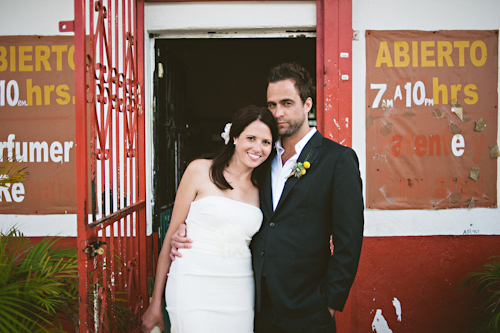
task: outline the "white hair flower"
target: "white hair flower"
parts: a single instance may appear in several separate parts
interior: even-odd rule
[[[230,136],[229,136],[232,123],[227,123],[225,126],[224,130],[221,134],[221,136],[224,140],[226,145],[227,145],[230,139]]]

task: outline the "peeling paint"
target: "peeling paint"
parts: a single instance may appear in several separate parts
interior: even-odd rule
[[[469,178],[470,178],[477,182],[478,180],[479,175],[480,171],[480,168],[472,167],[470,171],[470,173]]]
[[[452,196],[452,192],[451,192],[448,187],[446,190],[446,196],[444,198],[438,199],[432,199],[428,200],[434,205],[437,205],[443,201],[443,200],[448,199]]]
[[[338,120],[334,119],[333,120],[338,130],[339,129],[340,131],[340,126],[337,121]]]
[[[347,116],[345,119],[346,125],[347,130],[349,127],[349,119]]]
[[[445,118],[447,117],[443,112],[442,113],[440,109],[436,108],[435,108],[432,113],[434,116],[435,117],[439,119]]]
[[[489,146],[490,154],[491,158],[495,158],[500,156],[500,153],[498,145],[491,145],[493,146]]]
[[[449,199],[449,206],[451,206],[457,203],[462,200],[462,196],[458,193],[454,193]]]
[[[474,206],[474,197],[472,196],[469,204],[468,207],[469,210],[473,208]]]
[[[475,121],[475,128],[474,130],[478,132],[482,132],[486,126],[486,124],[483,118],[479,118],[479,119]]]
[[[387,322],[383,316],[382,314],[382,310],[381,309],[377,309],[377,310],[372,323],[372,331],[374,331],[378,333],[393,333],[393,332],[389,327]]]
[[[374,120],[373,114],[371,115],[369,115],[366,120],[366,130],[368,130],[375,122],[375,118]]]
[[[402,310],[400,301],[395,297],[394,296],[392,303],[395,309],[396,314],[398,318],[397,319],[400,323],[402,319]]]
[[[462,130],[455,124],[450,120],[449,123],[449,131],[455,135],[455,134],[459,134],[462,133]]]
[[[379,187],[379,190],[382,194],[389,205],[392,205],[393,201],[394,203],[394,199],[389,193],[388,194],[384,184],[380,189]]]
[[[384,137],[393,132],[393,124],[394,123],[390,122],[388,124],[381,128],[379,132],[384,136]]]
[[[461,106],[458,103],[457,105],[454,105],[451,107],[451,111],[456,114],[459,119],[463,122],[464,122],[463,114],[463,110]]]
[[[398,114],[397,109],[396,109],[392,107],[389,108],[385,111],[383,115],[383,119],[390,117],[390,116]],[[386,120],[384,124],[387,123],[388,119],[387,121]]]
[[[438,205],[445,199],[443,198],[441,199],[431,199],[429,200],[433,205],[434,206]]]
[[[375,153],[373,157],[373,160],[380,162],[386,162],[387,164],[387,155],[382,153]]]

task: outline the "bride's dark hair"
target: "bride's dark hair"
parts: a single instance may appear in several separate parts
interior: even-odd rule
[[[210,170],[211,179],[216,186],[222,190],[227,189],[233,189],[231,185],[228,183],[223,174],[224,169],[228,166],[235,149],[233,138],[238,137],[249,124],[257,120],[261,121],[269,127],[272,135],[273,146],[278,137],[278,129],[274,118],[272,114],[267,108],[251,105],[237,111],[232,118],[232,124],[229,135],[229,141],[224,148],[213,156],[213,163]],[[251,179],[253,184],[257,186],[261,176],[261,172],[265,163],[263,163],[253,170]]]

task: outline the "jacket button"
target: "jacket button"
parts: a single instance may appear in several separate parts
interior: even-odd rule
[[[265,254],[265,252],[263,250],[261,253],[261,256],[264,256]]]
[[[274,222],[271,222],[270,225],[271,229],[272,228],[276,226]]]

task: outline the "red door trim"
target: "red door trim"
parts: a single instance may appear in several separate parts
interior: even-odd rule
[[[317,87],[318,91],[318,101],[323,101],[323,105],[318,107],[318,129],[327,137],[345,146],[352,146],[352,18],[352,0],[330,0],[326,1],[318,0],[317,4],[318,12],[317,29],[318,43],[317,62],[318,72],[323,65],[323,74],[322,78],[318,75]],[[319,92],[323,86],[323,92]]]
[[[346,146],[352,146],[352,33],[352,0],[317,0],[317,26],[316,30],[317,46],[317,128],[324,136]],[[336,312],[337,332],[351,332],[351,297],[349,297],[342,313]],[[343,78],[343,74],[349,76]]]
[[[75,117],[75,152],[76,166],[77,164],[76,173],[77,228],[77,235],[85,235],[88,223],[87,219],[88,167],[88,162],[87,157],[88,155],[87,144],[79,144],[87,141],[87,128],[88,126],[86,112],[87,104],[85,103],[86,97],[85,84],[75,84]],[[86,71],[85,50],[85,21],[82,15],[75,15],[74,28],[75,52],[74,51],[75,77],[75,82],[85,82]],[[84,241],[77,242],[79,271],[87,271],[88,261],[84,250],[87,245]],[[79,298],[79,309],[80,329],[88,327],[87,314],[89,310],[84,299]],[[79,290],[84,290],[88,294],[88,287],[89,285],[88,276],[79,276]],[[85,1],[74,0],[75,13],[85,13]]]
[[[147,255],[148,253],[147,249],[148,245],[146,233],[146,208],[139,211],[139,220],[144,222],[139,225],[139,240],[140,246],[139,257],[140,287],[140,292],[143,297],[144,303],[141,310],[144,312],[149,304],[149,300],[147,286],[147,277],[152,276],[153,270],[152,265],[148,265]],[[139,94],[142,102],[140,105],[145,106],[145,93],[144,52],[144,0],[137,0],[136,5],[136,49],[138,73],[138,79],[141,90]],[[142,182],[138,180],[139,187],[138,192],[138,201],[146,201],[146,183],[145,179],[146,167],[145,163],[146,159],[145,155],[146,151],[145,136],[145,116],[138,116],[138,136],[144,140],[138,140],[138,157],[140,174]],[[142,110],[138,113],[143,114],[146,110]]]

